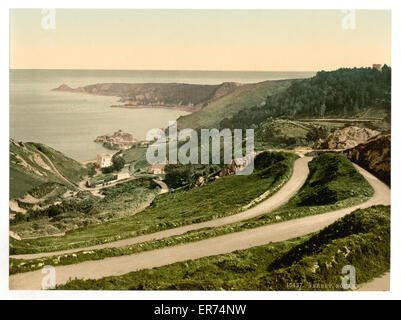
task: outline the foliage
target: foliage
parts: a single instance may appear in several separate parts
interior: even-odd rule
[[[117,172],[124,168],[125,164],[125,160],[124,159],[121,155],[119,151],[118,153],[114,154],[112,158],[112,165],[108,167],[102,168],[102,173],[106,174],[114,172]]]
[[[182,187],[182,186],[193,187],[200,177],[208,177],[214,174],[221,170],[221,166],[217,165],[203,165],[201,164],[197,165],[187,164],[189,165],[175,164],[168,164],[165,168],[166,175],[165,177],[165,181],[169,187],[176,189]]]
[[[10,221],[10,229],[23,237],[28,236],[44,236],[50,234],[59,233],[78,228],[100,223],[114,219],[128,216],[143,205],[152,201],[161,188],[151,178],[140,178],[103,189],[100,191],[104,196],[104,198],[100,198],[91,194],[89,191],[80,191],[75,195],[64,199],[58,203],[54,204],[35,210],[31,208],[24,214],[16,214],[14,219]],[[50,241],[56,238],[43,238]],[[33,229],[34,224],[37,226]],[[19,244],[26,240],[22,240]]]
[[[391,98],[391,68],[385,65],[381,72],[371,68],[358,68],[348,69],[344,68],[329,72],[323,71],[318,72],[315,77],[308,79],[296,80],[284,91],[267,97],[265,104],[261,105],[255,105],[250,108],[241,110],[232,116],[224,119],[220,122],[220,127],[235,128],[251,128],[278,117],[296,118],[303,117],[326,117],[331,116],[350,117],[355,116],[371,108],[384,108],[383,118],[390,112]]]

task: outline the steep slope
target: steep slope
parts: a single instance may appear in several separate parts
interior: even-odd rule
[[[359,145],[351,149],[344,151],[345,155],[352,161],[358,164],[364,168],[372,173],[380,179],[390,185],[391,171],[391,134],[382,134],[375,137],[366,142]]]
[[[201,110],[186,116],[180,117],[178,120],[178,126],[180,129],[187,128],[191,128],[195,129],[200,128],[218,128],[221,121],[225,118],[229,118],[240,111],[245,110],[251,107],[259,106],[265,103],[266,97],[282,91],[289,87],[292,81],[293,80],[278,80],[276,81],[268,81],[252,84],[243,85],[232,92],[223,96],[219,99],[212,101],[206,105]]]
[[[20,142],[10,139],[9,143],[10,149],[10,199],[23,196],[27,191],[44,183],[49,182],[58,182],[62,184],[70,186],[82,179],[87,173],[88,169],[76,161],[65,156],[61,153],[43,144],[27,142],[29,143]]]

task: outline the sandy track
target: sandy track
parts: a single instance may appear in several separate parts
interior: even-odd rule
[[[135,244],[147,241],[161,239],[177,235],[183,234],[189,231],[210,227],[217,227],[249,219],[273,210],[284,204],[293,196],[294,196],[304,183],[309,172],[308,163],[312,158],[308,157],[304,157],[296,160],[294,164],[293,174],[287,183],[279,190],[269,198],[263,202],[247,210],[237,214],[226,217],[204,222],[166,230],[155,233],[140,236],[103,244],[82,248],[78,248],[67,250],[34,254],[13,255],[12,258],[23,259],[31,259],[71,253],[81,251],[86,251],[106,248],[119,247]],[[165,193],[168,189],[164,182],[153,180],[162,187],[161,193]]]
[[[56,284],[62,284],[73,278],[90,279],[97,279],[107,276],[116,276],[143,269],[157,267],[181,261],[227,253],[273,242],[283,241],[318,231],[347,214],[359,208],[365,208],[377,204],[390,205],[390,191],[387,186],[362,168],[357,167],[363,176],[367,179],[374,189],[374,196],[367,201],[359,205],[327,213],[274,224],[221,236],[196,242],[125,256],[109,258],[99,261],[89,261],[78,264],[56,267]],[[18,274],[10,276],[9,281],[10,289],[17,290],[30,290],[41,289],[42,275],[41,270]]]
[[[361,285],[358,285],[356,291],[389,291],[390,289],[390,274],[389,272],[384,274],[380,277],[376,278],[369,282]]]
[[[36,151],[48,161],[50,165],[52,170],[63,180],[68,184],[74,187],[75,189],[76,185],[70,181],[60,173],[54,164],[49,157],[42,152],[38,150]]]

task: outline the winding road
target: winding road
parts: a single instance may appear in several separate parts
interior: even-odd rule
[[[274,210],[286,203],[290,198],[294,196],[304,183],[309,173],[308,164],[312,158],[308,157],[304,157],[296,160],[294,164],[293,174],[287,183],[279,190],[268,199],[253,207],[240,213],[225,217],[200,223],[193,224],[181,227],[169,229],[155,233],[135,237],[108,243],[97,245],[53,252],[49,252],[33,254],[23,254],[10,256],[11,258],[22,259],[31,259],[84,251],[108,248],[122,247],[152,240],[156,240],[178,235],[191,231],[211,227],[217,227],[249,219]],[[163,181],[153,180],[163,188],[160,193],[164,193],[169,190]]]
[[[90,279],[97,279],[107,276],[116,276],[143,269],[157,267],[182,261],[227,253],[237,250],[247,249],[255,246],[287,240],[318,231],[347,214],[359,208],[364,208],[379,204],[390,205],[390,188],[365,170],[354,165],[373,187],[374,195],[367,201],[359,205],[323,214],[316,215],[260,227],[200,241],[124,256],[109,258],[98,261],[88,261],[77,264],[56,267],[56,284],[62,284],[73,278]],[[153,239],[158,239],[200,228],[218,226],[251,218],[275,209],[289,200],[303,184],[308,174],[307,162],[312,158],[304,157],[295,161],[293,174],[290,180],[280,190],[267,200],[252,208],[236,215],[199,224],[164,231],[149,235],[102,245],[112,247],[141,242]],[[43,275],[41,270],[12,275],[9,279],[9,285],[11,290],[32,290],[41,289]],[[38,255],[25,255],[25,257],[30,256],[38,257]],[[85,249],[81,248],[74,251],[81,251]],[[47,255],[57,254],[53,252]]]

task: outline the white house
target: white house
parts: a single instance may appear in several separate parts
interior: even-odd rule
[[[98,154],[97,157],[97,165],[99,168],[103,168],[108,167],[112,165],[112,155],[108,154]]]
[[[147,169],[147,173],[150,174],[165,174],[164,168],[165,166],[165,164],[156,163]]]

